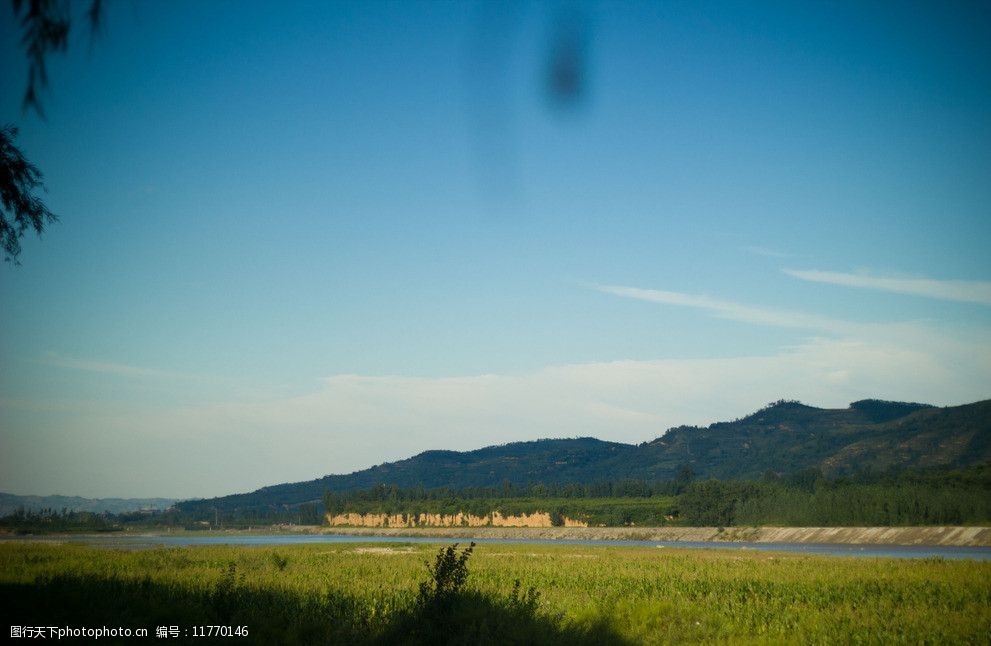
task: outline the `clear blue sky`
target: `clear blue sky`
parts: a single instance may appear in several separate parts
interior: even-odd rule
[[[549,101],[545,79],[564,3],[109,3],[103,32],[90,44],[82,19],[74,26],[68,54],[51,58],[45,121],[19,108],[27,65],[8,5],[0,10],[0,116],[21,128],[18,144],[46,175],[47,202],[62,219],[40,238],[26,237],[20,267],[0,266],[0,491],[37,494],[207,496],[349,471],[432,448],[466,449],[514,440],[585,435],[633,443],[655,438],[672,425],[736,418],[780,397],[836,408],[867,396],[953,405],[991,397],[991,13],[986,3],[582,3],[584,86],[576,106]]]

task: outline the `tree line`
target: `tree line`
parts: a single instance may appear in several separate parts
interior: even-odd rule
[[[768,525],[775,526],[884,526],[981,524],[991,522],[991,465],[960,470],[883,472],[866,470],[848,477],[829,478],[816,468],[785,475],[769,472],[759,480],[695,480],[689,469],[683,469],[678,479],[666,481],[617,480],[583,484],[534,483],[521,487],[505,481],[501,487],[476,487],[404,488],[384,484],[372,488],[342,492],[326,491],[323,501],[326,514],[352,513],[415,516],[424,513],[452,515],[461,512],[483,517],[495,511],[507,514],[546,512],[557,522],[566,517],[596,525],[656,525],[673,524],[694,526]]]
[[[678,498],[677,511],[679,519],[687,525],[704,526],[892,526],[985,524],[991,521],[991,478],[988,466],[961,471],[947,472],[906,472],[896,476],[866,473],[858,478],[829,479],[812,469],[784,478],[771,473],[758,481],[724,481],[710,480],[694,483]]]
[[[114,532],[134,528],[178,529],[189,531],[207,531],[221,529],[259,527],[290,524],[303,525],[317,525],[323,522],[322,506],[316,502],[275,508],[255,508],[226,511],[206,509],[189,512],[175,508],[157,510],[114,513],[107,511],[101,513],[48,508],[35,510],[18,509],[0,518],[0,530],[21,534],[37,534],[69,532]]]
[[[460,513],[484,517],[496,511],[504,515],[547,513],[554,524],[563,524],[565,518],[606,526],[760,526],[883,526],[991,524],[991,464],[966,469],[883,472],[865,470],[849,477],[827,477],[815,468],[788,474],[767,473],[759,480],[697,480],[686,466],[674,480],[652,481],[629,479],[583,483],[534,483],[519,486],[507,481],[497,487],[401,487],[386,484],[341,492],[326,491],[321,501],[293,504],[245,507],[229,510],[210,507],[113,514],[48,509],[33,511],[20,509],[0,519],[0,530],[25,533],[121,531],[129,527],[179,528],[189,530],[260,527],[282,524],[317,525],[325,522],[325,514],[369,513],[418,517],[422,513],[452,515]]]

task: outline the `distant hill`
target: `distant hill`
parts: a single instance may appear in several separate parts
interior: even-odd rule
[[[402,461],[383,464],[347,475],[329,475],[316,480],[265,487],[254,492],[176,504],[183,511],[274,509],[319,501],[326,490],[339,491],[369,488],[382,483],[406,487],[437,487],[498,486],[507,480],[515,484],[586,482],[622,479],[670,480],[687,466],[698,478],[755,479],[770,471],[786,473],[817,467],[828,475],[841,475],[864,470],[886,470],[892,468],[957,468],[991,462],[991,400],[956,407],[938,408],[922,404],[864,400],[843,409],[821,409],[790,401],[779,401],[741,419],[702,427],[684,426],[671,429],[658,439],[636,446],[588,438],[536,440],[466,451],[428,451]]]
[[[175,503],[175,499],[155,498],[146,498],[130,499],[114,498],[92,499],[73,496],[54,495],[50,496],[18,495],[0,492],[0,516],[7,515],[19,509],[34,511],[49,509],[59,512],[63,510],[72,511],[101,513],[107,511],[113,513],[120,513],[145,510],[161,510],[168,509]]]

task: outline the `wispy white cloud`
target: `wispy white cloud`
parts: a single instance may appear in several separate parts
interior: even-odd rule
[[[717,299],[708,296],[669,291],[619,286],[591,286],[601,292],[650,302],[700,309],[720,318],[751,324],[805,330],[812,335],[823,336],[876,346],[909,348],[926,347],[935,355],[946,356],[953,353],[960,357],[968,351],[962,348],[974,349],[991,359],[991,331],[986,329],[945,331],[937,329],[923,322],[911,321],[879,322],[856,322],[782,309],[756,307],[736,302]]]
[[[545,437],[593,436],[613,441],[638,442],[656,438],[671,426],[734,419],[779,398],[798,399],[817,406],[840,407],[868,396],[948,405],[986,398],[991,376],[991,351],[986,341],[967,345],[879,343],[833,338],[816,338],[769,354],[721,358],[636,360],[554,365],[522,374],[488,374],[438,378],[341,374],[328,377],[310,391],[299,395],[138,412],[129,409],[66,413],[53,427],[51,443],[39,444],[27,424],[22,432],[9,423],[2,436],[13,453],[0,457],[4,484],[28,491],[47,458],[44,447],[55,444],[68,455],[86,455],[86,460],[61,460],[59,471],[45,470],[46,487],[70,487],[98,469],[107,489],[86,492],[95,495],[126,492],[136,495],[168,492],[172,495],[209,495],[242,491],[269,484],[348,472],[436,448],[466,450],[494,444]]]
[[[823,331],[837,333],[850,332],[854,326],[847,322],[794,311],[755,307],[730,301],[715,299],[708,296],[661,290],[609,285],[595,287],[598,291],[623,297],[664,304],[689,307],[705,310],[721,318],[754,324]]]
[[[838,408],[867,397],[951,405],[988,398],[991,381],[991,333],[987,330],[945,331],[918,323],[858,324],[789,311],[761,308],[700,295],[605,285],[598,290],[618,296],[697,309],[732,320],[809,330],[809,340],[774,352],[717,358],[632,360],[554,365],[525,373],[427,377],[338,374],[327,377],[309,391],[287,396],[274,391],[249,398],[234,396],[194,405],[163,407],[134,402],[111,403],[90,409],[32,408],[19,401],[0,401],[0,414],[6,422],[0,429],[0,488],[28,491],[57,488],[93,496],[167,494],[182,496],[206,496],[250,490],[265,485],[351,471],[436,448],[463,450],[540,437],[592,436],[614,441],[639,442],[659,437],[670,426],[734,419],[779,398],[798,399],[813,405]],[[176,377],[177,373],[115,363],[49,355],[46,362],[65,368],[132,377]],[[45,428],[46,442],[38,442],[38,427]]]
[[[928,278],[907,278],[874,276],[862,274],[812,270],[783,269],[784,273],[803,280],[849,287],[878,290],[951,301],[978,303],[991,306],[991,281],[940,280]]]
[[[212,378],[205,376],[130,365],[107,361],[73,358],[49,351],[37,362],[47,365],[65,369],[135,378],[160,378],[190,380],[211,380]]]

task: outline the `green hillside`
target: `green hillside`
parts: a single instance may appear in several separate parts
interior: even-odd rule
[[[467,452],[429,451],[402,461],[384,464],[346,475],[330,475],[316,480],[265,487],[254,492],[177,504],[183,511],[277,509],[320,501],[325,491],[351,491],[386,484],[401,487],[496,487],[507,481],[518,486],[534,483],[586,483],[610,480],[672,480],[689,468],[696,478],[757,479],[769,472],[790,473],[817,468],[830,477],[871,470],[946,468],[955,469],[991,462],[991,400],[955,407],[939,408],[918,404],[864,400],[843,409],[822,409],[787,401],[776,402],[742,419],[699,427],[677,426],[651,442],[633,446],[590,438],[538,440],[483,448]]]

